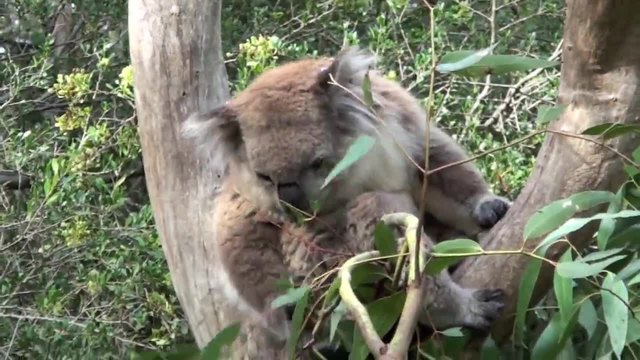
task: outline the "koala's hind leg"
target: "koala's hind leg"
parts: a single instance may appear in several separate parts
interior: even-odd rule
[[[471,289],[462,287],[453,281],[447,271],[443,271],[436,275],[425,277],[427,290],[420,322],[439,330],[450,327],[461,326],[482,330],[486,330],[499,315],[503,307],[503,291],[495,289]],[[398,212],[407,212],[417,216],[418,210],[413,201],[412,197],[407,193],[369,192],[362,195],[351,202],[347,207],[347,238],[350,246],[361,252],[373,249],[373,240],[375,227],[383,215]],[[434,243],[423,233],[421,244],[429,249]]]
[[[506,199],[496,195],[491,192],[488,184],[476,166],[471,162],[467,162],[431,174],[428,178],[428,188],[425,200],[427,212],[431,214],[440,221],[462,231],[468,236],[477,236],[482,230],[490,228],[494,225],[503,217],[510,207],[510,202]],[[466,152],[452,138],[439,128],[432,126],[430,148],[429,169],[435,169],[456,162],[468,159]],[[421,181],[417,181],[413,190],[416,201],[420,201],[421,193]]]

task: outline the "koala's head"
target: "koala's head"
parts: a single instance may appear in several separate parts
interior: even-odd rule
[[[280,201],[286,202],[300,209],[308,211],[312,200],[320,200],[324,210],[341,201],[334,190],[341,188],[339,178],[325,190],[320,191],[324,180],[333,167],[344,155],[347,148],[356,136],[363,133],[374,133],[373,118],[366,107],[341,87],[334,85],[333,81],[349,89],[360,89],[365,73],[374,62],[374,57],[353,48],[342,52],[334,59],[308,59],[291,62],[269,70],[259,76],[243,91],[227,102],[207,112],[192,115],[183,125],[183,135],[192,138],[202,153],[216,164],[228,168],[230,181],[251,200],[268,209],[282,209]],[[346,111],[357,115],[349,117],[343,116]]]

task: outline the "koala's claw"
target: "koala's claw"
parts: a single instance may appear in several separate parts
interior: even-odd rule
[[[503,303],[505,294],[503,290],[499,289],[483,289],[481,290],[476,290],[472,296],[477,302],[471,306],[470,312],[465,325],[470,328],[480,331],[488,331],[491,325],[501,314],[505,304]]]
[[[473,213],[474,220],[483,228],[487,229],[492,227],[504,216],[511,206],[510,202],[504,198],[497,196],[488,196],[480,201],[476,206]]]

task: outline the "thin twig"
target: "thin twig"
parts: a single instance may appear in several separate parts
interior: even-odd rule
[[[543,130],[538,130],[504,145],[481,153],[470,157],[466,159],[450,163],[431,170],[427,171],[427,176],[437,172],[445,170],[449,168],[461,165],[476,160],[492,153],[506,149],[523,142],[542,133],[551,133],[563,136],[579,139],[590,142],[603,147],[612,152],[625,161],[635,167],[640,168],[640,164],[620,152],[611,146],[604,143],[604,142],[582,135],[565,132],[559,130],[541,129]]]
[[[435,80],[436,57],[435,50],[435,21],[433,11],[433,6],[425,0],[423,2],[429,8],[431,55],[431,66],[429,95],[426,112],[425,145],[425,151],[424,168],[427,172],[429,168],[430,146],[430,131],[433,108]],[[423,177],[421,192],[421,196],[419,208],[419,213],[424,214],[426,210],[426,196],[428,185],[428,171]],[[418,249],[420,246],[420,242],[422,235],[423,220],[421,215],[416,231],[416,238]],[[415,255],[417,262],[418,251],[413,255]],[[415,275],[419,278],[420,274]]]

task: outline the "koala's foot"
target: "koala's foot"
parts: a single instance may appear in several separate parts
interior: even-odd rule
[[[473,218],[480,227],[487,229],[492,227],[504,216],[511,206],[511,202],[503,197],[491,194],[481,198],[476,205],[472,214]]]
[[[504,291],[500,289],[484,289],[480,290],[464,289],[469,293],[468,306],[461,325],[470,328],[483,332],[488,331],[493,322],[499,317],[504,307]]]
[[[452,327],[464,327],[483,332],[488,330],[492,324],[501,314],[504,304],[504,291],[499,289],[483,289],[479,290],[461,287],[450,278],[448,272],[442,272],[434,277],[427,277],[427,297],[423,308],[426,313],[421,317],[420,322],[437,330],[441,330]]]

